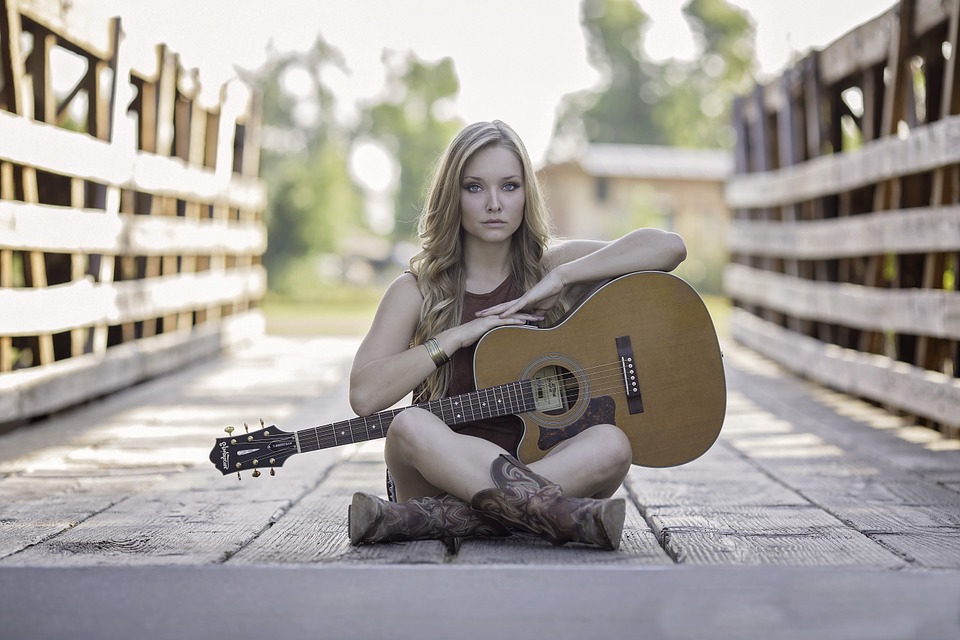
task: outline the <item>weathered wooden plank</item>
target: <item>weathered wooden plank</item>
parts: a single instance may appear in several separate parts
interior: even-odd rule
[[[734,310],[730,318],[731,331],[736,340],[781,364],[789,370],[836,389],[855,395],[899,407],[915,415],[928,417],[939,422],[953,424],[960,415],[960,381],[951,376],[921,369],[883,356],[858,352],[823,343],[780,328],[747,313]]]
[[[960,116],[952,116],[911,130],[908,137],[888,136],[867,142],[856,154],[831,154],[812,159],[802,164],[776,170],[735,176],[726,186],[726,199],[729,206],[735,208],[762,208],[798,203],[859,188],[884,181],[930,170],[960,162]]]
[[[320,562],[377,564],[385,562],[407,564],[437,564],[445,562],[446,548],[440,541],[423,541],[400,544],[349,546],[347,527],[348,508],[354,491],[363,491],[385,498],[385,465],[382,460],[382,452],[365,453],[350,452],[351,457],[332,468],[319,485],[295,505],[272,527],[230,559],[230,563],[243,564],[280,563],[315,563]],[[369,448],[365,445],[355,450],[361,452]]]
[[[94,515],[116,504],[159,480],[162,476],[139,475],[125,477],[61,478],[12,477],[0,480],[0,559],[6,558],[47,540],[75,526]]]
[[[802,493],[813,503],[832,512],[859,506],[933,506],[941,508],[951,509],[956,513],[960,513],[960,494],[919,478],[900,478],[889,472],[872,476],[846,477],[839,483],[836,478],[814,477],[807,477],[801,489]]]
[[[680,467],[660,469],[633,467],[628,475],[625,484],[631,495],[643,509],[654,507],[677,506],[699,507],[707,504],[718,505],[808,505],[808,501],[762,472],[753,464],[741,456],[734,454],[727,444],[736,427],[736,419],[727,419],[720,441],[701,459]]]
[[[814,451],[825,453],[824,447],[796,447],[780,452],[773,448],[756,446],[743,449],[744,454],[767,473],[805,496],[805,487],[812,485],[821,487],[829,480],[839,486],[851,479],[855,482],[882,478],[895,483],[923,480],[933,487],[947,487],[947,483],[960,480],[960,443],[926,427],[917,426],[914,419],[901,416],[858,398],[791,377],[780,367],[753,352],[731,345],[725,348],[728,358],[728,379],[733,388],[750,388],[752,399],[769,408],[766,416],[772,425],[789,421],[792,430],[818,436],[824,444],[834,448],[834,455],[811,456]],[[728,432],[725,425],[725,441],[737,447],[741,436],[775,435],[789,431],[765,430],[759,425],[752,431],[740,433]],[[736,425],[738,420],[728,418],[728,425]],[[950,509],[951,502],[944,502],[944,509]]]
[[[875,539],[916,565],[931,569],[955,569],[960,568],[960,529],[946,531],[918,532],[899,534],[879,534],[870,536]]]
[[[731,263],[725,269],[724,280],[727,293],[736,299],[778,311],[794,317],[839,324],[849,327],[878,331],[885,331],[952,339],[960,338],[960,293],[939,289],[889,289],[845,283],[817,282]]]
[[[887,58],[892,28],[897,19],[896,10],[890,10],[846,33],[819,52],[820,59],[819,76],[822,83],[831,86],[864,70],[874,66],[883,64]]]
[[[0,158],[15,163],[39,168],[50,172],[114,186],[124,187],[187,200],[222,201],[236,208],[262,210],[265,205],[265,186],[256,179],[235,175],[224,178],[206,169],[190,165],[179,159],[128,150],[119,150],[109,143],[83,134],[28,120],[0,110],[0,136],[5,142],[0,149]]]
[[[754,470],[749,476],[737,478],[733,481],[728,479],[711,482],[694,483],[688,480],[670,482],[666,481],[649,481],[645,483],[631,483],[631,490],[639,502],[646,507],[684,506],[695,508],[706,504],[739,506],[762,505],[776,506],[795,505],[809,505],[808,501],[798,494]]]
[[[0,246],[16,250],[32,250],[61,253],[78,252],[118,255],[157,256],[176,254],[262,254],[266,247],[266,231],[261,223],[192,219],[181,217],[161,217],[126,214],[108,214],[99,210],[75,209],[10,201],[0,201]]]
[[[255,564],[360,563],[439,564],[444,562],[446,550],[442,542],[430,541],[352,547],[349,543],[347,529],[347,508],[350,503],[350,495],[332,495],[314,490],[301,500],[266,531],[230,558],[230,564]]]
[[[51,413],[90,398],[105,395],[164,372],[169,372],[217,353],[225,346],[249,341],[253,335],[262,335],[264,326],[263,316],[258,310],[225,318],[218,326],[196,327],[192,331],[164,334],[113,347],[103,354],[90,354],[57,362],[42,369],[25,369],[4,374],[0,380],[0,424]]]
[[[887,504],[878,506],[851,506],[837,511],[837,515],[852,526],[880,542],[913,563],[926,568],[947,568],[954,569],[960,567],[960,509],[946,510],[942,507],[912,506],[897,504]]]
[[[673,561],[661,547],[655,535],[633,503],[629,501],[619,549],[615,551],[608,551],[577,544],[555,546],[546,541],[527,534],[515,534],[508,538],[482,539],[465,540],[458,553],[450,562],[458,566],[469,565],[500,564],[506,555],[525,565],[553,565],[574,566],[588,564],[592,566],[605,566],[672,565]],[[623,493],[625,499],[630,499]]]
[[[163,504],[143,504],[143,498],[133,498],[85,522],[85,526],[75,528],[2,561],[3,565],[56,566],[99,565],[202,564],[222,562],[256,535],[269,521],[272,515],[286,504],[285,500],[253,502],[241,507],[223,508],[209,495],[188,495],[175,509]],[[208,523],[216,520],[215,528]]]
[[[738,507],[718,508],[709,507],[698,511],[682,508],[652,509],[648,517],[667,552],[681,564],[789,565],[818,566],[866,566],[896,568],[906,565],[904,561],[875,542],[826,513],[813,507],[803,508]]]
[[[853,506],[839,511],[838,515],[852,526],[863,532],[873,534],[901,534],[921,531],[933,533],[955,533],[960,539],[960,510],[947,510],[933,506],[889,505]]]
[[[334,468],[329,475],[325,477],[318,490],[325,495],[332,496],[338,496],[344,500],[344,505],[349,504],[349,500],[354,492],[360,491],[383,497],[386,497],[386,467],[381,454],[369,454],[369,458],[358,458],[357,454],[351,456],[350,460]],[[361,451],[365,447],[358,447]]]
[[[172,313],[239,301],[262,299],[266,289],[266,274],[262,266],[257,265],[228,271],[173,275],[108,283],[94,283],[89,280],[35,289],[0,289],[0,308],[17,309],[17,313],[0,317],[0,333],[12,336],[61,332],[80,327],[106,324],[113,325],[158,317]],[[59,314],[50,314],[48,309],[59,309]]]
[[[857,216],[800,222],[759,221],[740,219],[732,221],[727,233],[727,245],[731,251],[750,255],[811,260],[866,256],[887,253],[924,253],[954,251],[960,244],[960,206],[947,206],[871,213]]]
[[[266,529],[315,485],[329,467],[337,461],[337,455],[315,456],[315,465],[288,469],[278,476],[238,482],[230,477],[221,477],[205,466],[174,474],[84,520],[83,525],[74,527],[6,559],[3,564],[40,566],[53,565],[61,566],[99,564],[199,564],[223,562]]]

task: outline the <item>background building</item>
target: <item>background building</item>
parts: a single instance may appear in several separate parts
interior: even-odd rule
[[[732,170],[732,158],[728,152],[720,150],[617,144],[589,144],[578,154],[566,160],[547,164],[540,173],[556,231],[559,236],[604,239],[612,239],[636,227],[651,226],[677,231],[687,242],[689,256],[680,273],[701,291],[717,292],[721,290],[722,270],[726,260],[724,240],[729,214],[724,201],[724,185]]]

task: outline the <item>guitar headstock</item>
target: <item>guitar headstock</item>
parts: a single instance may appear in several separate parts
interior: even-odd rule
[[[225,475],[236,472],[240,479],[240,471],[253,470],[253,477],[260,477],[260,468],[270,468],[270,475],[275,475],[275,468],[282,466],[286,459],[299,452],[295,434],[283,431],[274,426],[264,427],[261,420],[261,430],[233,435],[234,427],[224,428],[229,436],[217,438],[210,455],[210,461]],[[245,432],[248,426],[244,424]]]

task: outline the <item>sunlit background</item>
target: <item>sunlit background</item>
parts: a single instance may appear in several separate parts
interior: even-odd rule
[[[121,14],[129,31],[145,32],[184,54],[186,63],[202,67],[204,72],[228,78],[236,67],[252,69],[262,66],[271,55],[307,51],[321,35],[345,60],[345,69],[328,71],[324,78],[338,95],[338,115],[347,121],[356,117],[356,103],[379,99],[384,91],[384,52],[414,52],[424,60],[453,59],[460,85],[449,111],[467,122],[497,118],[510,122],[521,134],[533,158],[542,159],[550,143],[555,111],[563,95],[593,87],[602,79],[589,62],[580,17],[580,0],[491,0],[479,3],[444,0],[413,0],[398,2],[379,0],[335,0],[262,2],[258,0],[217,0],[162,2],[115,0],[90,0],[106,13]],[[772,76],[812,48],[820,48],[861,23],[894,6],[893,0],[729,0],[730,5],[746,11],[755,27],[755,50],[760,78]],[[682,0],[635,0],[651,20],[643,39],[650,60],[693,59],[699,54],[688,24],[682,16]]]
[[[120,17],[130,38],[142,33],[181,54],[184,66],[201,68],[203,81],[213,87],[238,75],[263,95],[262,175],[269,189],[267,266],[271,288],[266,307],[271,330],[302,332],[361,332],[384,284],[397,275],[413,251],[415,222],[424,182],[438,153],[456,130],[471,121],[502,119],[519,131],[542,175],[559,235],[613,236],[633,226],[664,226],[683,233],[692,251],[680,273],[706,295],[721,295],[722,235],[726,215],[721,192],[733,139],[728,123],[732,98],[889,8],[893,0],[508,0],[468,3],[445,0],[261,2],[249,0],[206,0],[202,2],[131,2],[120,0],[75,0],[73,9]],[[686,203],[645,183],[634,186],[588,218],[583,195],[556,189],[556,183],[574,184],[570,166],[589,175],[590,165],[631,164],[638,180],[636,164],[656,164],[660,148],[710,149],[696,158],[674,157],[681,178],[700,180],[715,195]],[[630,157],[592,144],[631,142]],[[608,188],[606,176],[590,175],[597,195]],[[318,325],[315,318],[333,309],[338,313]]]

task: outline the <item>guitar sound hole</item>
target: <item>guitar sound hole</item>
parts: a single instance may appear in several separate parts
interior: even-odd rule
[[[579,397],[579,386],[575,375],[563,367],[552,365],[539,369],[533,377],[536,407],[541,412],[548,415],[558,416],[567,413],[576,403]]]

